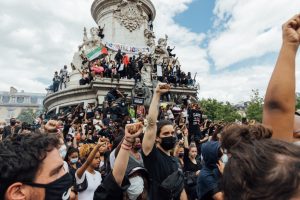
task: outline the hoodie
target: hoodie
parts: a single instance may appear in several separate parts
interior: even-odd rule
[[[216,164],[218,162],[219,158],[218,154],[220,147],[220,143],[216,141],[209,141],[202,145],[202,153],[203,159],[205,163],[203,169],[202,169],[197,181],[197,190],[198,198],[200,199],[202,198],[209,193],[214,194],[220,191],[219,188],[219,182],[221,175]]]

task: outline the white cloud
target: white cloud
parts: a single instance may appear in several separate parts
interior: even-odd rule
[[[194,0],[152,0],[157,10],[157,14],[154,28],[157,39],[167,34],[170,46],[176,46],[175,52],[178,56],[185,71],[198,72],[198,76],[201,86],[200,97],[210,97],[225,101],[237,102],[243,100],[248,100],[252,89],[259,89],[263,95],[271,75],[274,63],[270,63],[252,66],[248,65],[238,70],[224,70],[224,68],[247,59],[256,58],[272,52],[278,53],[281,37],[281,24],[297,12],[300,5],[300,1],[288,0],[275,0],[271,2],[266,0],[216,0],[216,5],[214,11],[216,17],[215,22],[208,36],[204,33],[195,33],[173,21],[175,16],[187,10]],[[71,62],[74,53],[82,40],[82,31],[84,26],[89,28],[96,25],[90,13],[90,6],[94,0],[67,0],[63,1],[57,0],[30,0],[26,1],[14,0],[1,0],[0,5],[1,9],[0,16],[0,51],[1,57],[0,62],[1,78],[0,90],[8,90],[10,86],[30,92],[45,92],[44,88],[51,84],[53,72],[60,69],[63,65]],[[212,75],[210,69],[211,65],[208,60],[208,54],[215,64],[217,69],[223,69]],[[201,48],[200,44],[208,40],[208,49]]]
[[[215,24],[223,27],[222,32],[214,32],[211,40],[210,41],[208,51],[215,64],[217,69],[222,69],[228,67],[233,64],[240,62],[246,59],[257,58],[268,53],[277,52],[280,46],[281,40],[281,25],[291,17],[299,12],[300,1],[288,0],[273,0],[271,3],[267,0],[253,0],[249,1],[235,0],[217,0],[214,12],[216,16]]]
[[[174,21],[173,17],[187,10],[190,3],[192,3],[192,0],[178,0],[174,1],[158,0],[152,0],[157,10],[157,14],[154,28],[157,38],[164,37],[166,33],[169,37],[169,42],[170,46],[176,46],[176,50],[174,51],[178,56],[181,63],[184,68],[195,73],[195,72],[204,73],[208,72],[209,68],[209,63],[207,60],[207,55],[206,50],[200,47],[201,41],[202,43],[206,36],[202,33],[195,33],[182,26],[181,26]]]
[[[264,96],[267,86],[270,77],[273,70],[273,66],[250,66],[234,71],[228,71],[220,73],[214,75],[210,75],[198,76],[198,81],[199,79],[201,89],[199,93],[199,98],[214,98],[224,102],[227,101],[234,103],[237,103],[241,101],[249,101],[252,89],[258,89],[261,96]]]
[[[0,90],[8,90],[9,86],[15,86],[16,88],[34,92],[45,92],[44,88],[51,83],[53,72],[60,69],[65,64],[70,63],[78,45],[82,42],[82,31],[84,26],[91,27],[96,25],[90,13],[90,8],[93,0],[84,1],[80,0],[68,0],[64,1],[56,0],[31,0],[27,1],[11,0],[4,0],[0,2],[3,12],[0,13],[0,31],[2,36],[0,40],[1,45],[0,50],[1,56],[0,67],[5,73],[0,74],[1,83]],[[174,1],[156,0],[154,1],[157,11],[157,15],[155,23],[155,30],[158,38],[168,34],[170,45],[176,45],[175,52],[179,57],[183,66],[188,66],[188,69],[208,72],[209,63],[206,59],[207,54],[205,50],[199,47],[200,43],[204,39],[204,35],[194,33],[174,22],[173,17],[187,9],[192,0],[178,0]],[[189,55],[192,50],[195,56]]]

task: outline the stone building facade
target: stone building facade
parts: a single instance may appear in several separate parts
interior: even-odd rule
[[[14,117],[18,117],[18,116],[21,112],[24,109],[31,109],[35,111],[44,109],[43,108],[43,101],[45,97],[45,94],[35,93],[29,93],[22,91],[18,92],[15,88],[11,87],[9,91],[0,91],[0,121],[4,121],[8,122],[10,118]]]

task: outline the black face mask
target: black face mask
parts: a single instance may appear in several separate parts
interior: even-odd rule
[[[11,126],[15,126],[16,125],[16,121],[11,121],[10,124]]]
[[[167,151],[173,149],[176,143],[176,137],[171,136],[169,137],[165,137],[161,138],[161,142],[160,144],[163,149]]]
[[[43,184],[29,183],[25,183],[23,184],[29,185],[35,187],[41,188],[45,188],[45,200],[69,200],[70,198],[70,189],[72,185],[72,178],[70,174],[68,173],[65,174],[65,175],[58,179],[48,184]]]

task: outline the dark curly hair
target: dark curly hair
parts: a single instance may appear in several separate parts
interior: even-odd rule
[[[298,194],[300,186],[300,148],[292,144],[277,140],[271,139],[272,131],[260,125],[248,126],[231,125],[223,130],[221,138],[222,148],[228,150],[229,160],[225,167],[222,180],[222,187],[224,191],[224,199],[227,200],[237,199],[242,200],[271,200],[275,199],[280,200],[287,200],[300,194]]]
[[[0,199],[4,199],[5,192],[10,185],[16,182],[31,182],[35,179],[36,175],[41,163],[46,157],[47,153],[51,151],[59,146],[59,140],[55,134],[32,133],[27,135],[15,135],[1,142],[0,143]]]

